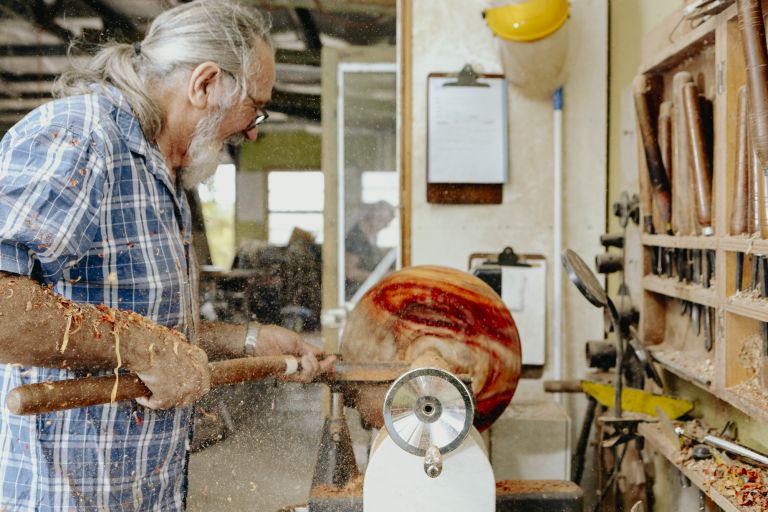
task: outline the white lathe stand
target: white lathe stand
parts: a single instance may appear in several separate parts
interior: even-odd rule
[[[488,512],[496,509],[495,479],[484,444],[477,430],[473,427],[474,403],[471,393],[465,384],[449,372],[433,368],[419,368],[406,373],[393,383],[385,398],[384,413],[386,428],[381,430],[372,448],[363,486],[363,512],[403,512],[407,511],[430,512]]]

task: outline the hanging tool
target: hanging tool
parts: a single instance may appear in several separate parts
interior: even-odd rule
[[[730,234],[736,236],[745,234],[748,230],[747,207],[749,172],[749,164],[747,120],[747,103],[746,86],[739,88],[738,97],[737,124],[738,130],[737,141],[736,172],[730,222]],[[744,259],[744,253],[739,251],[736,255],[735,286],[736,292],[741,291]]]
[[[737,8],[742,36],[742,45],[746,67],[747,83],[749,98],[749,126],[750,136],[758,162],[760,170],[765,174],[768,157],[768,55],[763,14],[761,0],[736,0]]]
[[[701,250],[693,250],[693,283],[700,285],[702,284],[702,255]],[[701,305],[697,303],[693,303],[691,317],[695,336],[700,335],[701,329]]]
[[[621,406],[622,410],[657,416],[656,409],[657,407],[664,411],[670,418],[677,418],[685,414],[693,409],[693,402],[668,396],[650,393],[642,390],[624,387],[621,393]],[[610,408],[615,406],[614,386],[585,380],[581,382],[582,389],[600,404]]]
[[[749,124],[747,130],[748,150],[748,206],[748,232],[752,235],[761,235],[761,217],[763,217],[761,210],[761,205],[762,201],[761,194],[761,183],[762,185],[760,164],[754,149],[754,145],[751,139],[751,134]]]
[[[768,199],[766,195],[768,191],[768,123],[768,52],[766,48],[765,28],[761,2],[757,0],[737,0],[737,7],[742,35],[742,46],[744,53],[746,66],[749,116],[749,136],[753,151],[754,167],[753,174],[756,179],[753,191],[757,197],[756,206],[760,210],[755,215],[758,224],[756,230],[764,238],[768,237]]]
[[[751,275],[750,290],[754,291],[758,289],[758,282],[760,266],[759,263],[761,256],[759,255],[752,255],[752,270]]]
[[[713,335],[711,321],[711,308],[707,305],[703,305],[703,318],[704,328],[705,348],[707,351],[711,351],[713,344]],[[713,261],[710,257],[711,251],[706,250],[704,256],[703,286],[706,290],[710,288],[710,282],[711,270],[714,266]]]
[[[709,236],[713,235],[711,208],[711,165],[707,151],[705,134],[701,112],[700,100],[698,90],[694,83],[686,83],[683,88],[684,105],[686,116],[690,160],[692,164],[695,203],[696,207],[696,218],[704,236]]]
[[[657,126],[658,142],[660,152],[660,156],[665,170],[670,182],[671,220],[671,228],[673,233],[678,232],[678,221],[679,213],[676,209],[675,199],[673,193],[675,187],[673,166],[672,162],[673,158],[673,141],[672,118],[672,102],[668,101],[663,101],[660,106]]]
[[[649,174],[654,207],[655,207],[662,225],[661,233],[671,233],[671,189],[669,180],[662,160],[658,143],[655,137],[648,94],[651,89],[648,76],[640,75],[635,78],[633,85],[634,102]]]
[[[653,211],[650,180],[647,172],[639,172],[639,206],[642,213],[642,225],[644,233],[652,234],[656,233],[653,221]]]
[[[683,91],[684,86],[688,83],[693,83],[693,76],[688,71],[682,71],[675,74],[673,78],[673,164],[672,169],[674,173],[673,181],[675,185],[673,189],[676,206],[679,213],[678,218],[678,230],[677,234],[684,235],[694,234],[694,213],[690,203],[691,174],[689,157],[687,125]]]

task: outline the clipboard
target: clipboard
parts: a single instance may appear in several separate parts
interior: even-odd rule
[[[503,185],[507,181],[508,167],[507,84],[502,74],[477,74],[468,63],[459,73],[432,73],[428,75],[427,154],[427,201],[431,203],[464,204],[478,203],[491,204],[501,204]]]

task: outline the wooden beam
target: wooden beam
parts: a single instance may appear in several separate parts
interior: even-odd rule
[[[262,8],[292,8],[290,9],[300,8],[315,9],[328,12],[351,12],[381,14],[387,14],[394,15],[396,12],[396,0],[241,0],[243,3]]]
[[[413,63],[412,52],[413,0],[399,0],[399,15],[398,46],[400,50],[400,82],[401,119],[399,127],[400,131],[400,158],[401,162],[400,177],[401,194],[400,198],[401,248],[401,262],[403,267],[411,266],[412,262],[412,155],[413,134],[412,125],[413,112],[412,67]]]

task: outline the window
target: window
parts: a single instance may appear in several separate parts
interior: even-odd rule
[[[234,247],[235,231],[234,226],[235,218],[235,164],[219,164],[214,175],[202,183],[198,185],[197,189],[202,207],[205,224],[206,234],[213,264],[224,269],[230,269],[235,251]]]
[[[268,175],[268,242],[273,245],[286,245],[294,228],[299,228],[314,234],[316,243],[322,243],[323,236],[324,179],[322,171],[271,171]]]

